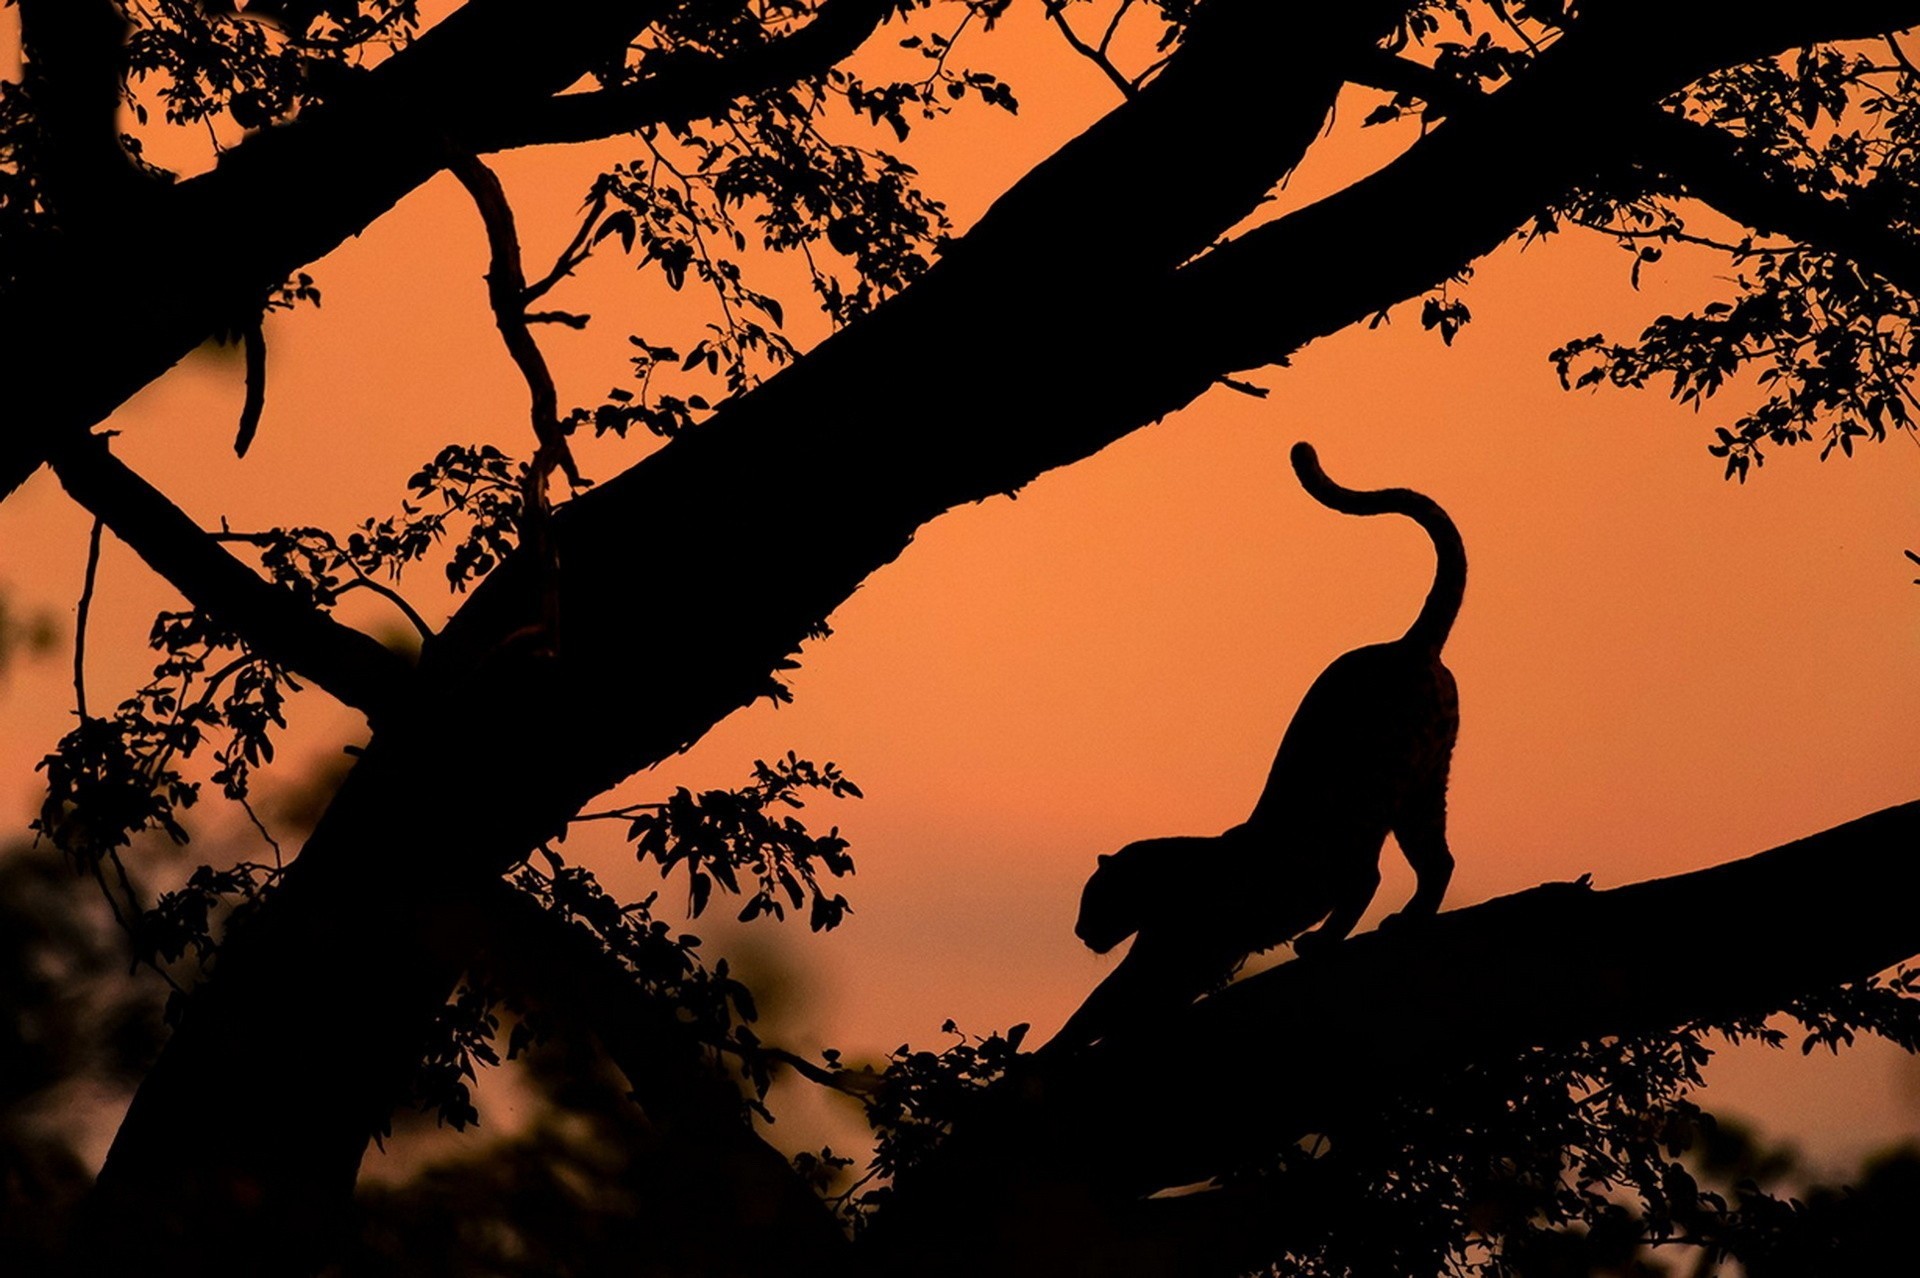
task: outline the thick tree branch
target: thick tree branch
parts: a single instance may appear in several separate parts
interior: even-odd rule
[[[337,622],[260,577],[222,547],[164,495],[110,453],[105,438],[90,437],[60,451],[53,462],[59,478],[72,497],[105,524],[194,605],[241,635],[255,652],[308,679],[332,695],[377,720],[398,703],[413,673],[407,661],[370,637]]]
[[[1802,996],[1869,975],[1920,952],[1920,920],[1908,906],[1920,887],[1920,803],[1915,801],[1714,869],[1603,891],[1559,883],[1443,915],[1416,931],[1360,936],[1311,961],[1288,962],[1170,1017],[1138,1025],[1076,1058],[1035,1065],[1035,1075],[999,1093],[999,1107],[950,1141],[934,1166],[900,1188],[894,1236],[883,1240],[895,1261],[956,1275],[981,1262],[979,1253],[954,1255],[951,1230],[983,1213],[1031,1198],[1036,1252],[1072,1253],[1080,1224],[1070,1212],[1057,1218],[1068,1233],[1052,1233],[1044,1206],[1062,1184],[1091,1183],[1120,1200],[1205,1179],[1312,1132],[1338,1131],[1344,1115],[1375,1110],[1386,1097],[1469,1062],[1498,1059],[1523,1050],[1668,1029],[1683,1023],[1769,1013]],[[1169,1086],[1165,1043],[1195,1061],[1258,1060],[1260,1104],[1234,1089]],[[1150,1226],[1183,1237],[1178,1219]],[[1311,1233],[1311,1217],[1288,1228]]]
[[[532,105],[491,129],[472,134],[472,146],[483,153],[533,145],[587,141],[662,123],[676,124],[720,116],[738,99],[785,87],[823,73],[856,51],[900,6],[900,0],[826,0],[806,25],[790,35],[719,58],[695,52],[669,54],[652,60],[647,79],[621,88],[556,96]]]

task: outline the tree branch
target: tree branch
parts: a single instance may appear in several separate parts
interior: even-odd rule
[[[491,257],[486,275],[490,307],[505,345],[529,390],[531,426],[536,448],[530,470],[537,479],[528,495],[528,510],[546,509],[545,482],[549,473],[558,466],[572,485],[581,486],[582,479],[560,427],[555,382],[531,329],[525,305],[529,294],[513,212],[498,177],[478,159],[459,155],[450,160],[449,169],[467,192],[482,217]]]
[[[397,704],[413,674],[407,661],[366,635],[341,624],[265,580],[224,549],[171,501],[110,453],[105,438],[91,437],[60,451],[53,463],[59,478],[73,499],[104,523],[193,604],[241,635],[255,652],[301,675],[376,722]]]
[[[536,145],[587,141],[662,123],[676,124],[723,115],[733,102],[818,76],[855,52],[877,28],[900,8],[900,0],[824,0],[808,24],[790,35],[719,57],[697,52],[677,52],[654,56],[647,79],[619,88],[555,96],[535,104],[471,138],[475,150],[486,152]]]
[[[1105,1194],[1135,1200],[1158,1188],[1196,1183],[1313,1132],[1337,1130],[1345,1114],[1377,1109],[1385,1097],[1443,1071],[1539,1046],[1564,1045],[1776,1010],[1795,998],[1868,976],[1920,951],[1920,919],[1909,906],[1920,885],[1920,801],[1891,808],[1740,861],[1606,891],[1559,883],[1442,915],[1418,930],[1361,935],[1312,960],[1286,963],[1174,1015],[1131,1027],[1078,1056],[1040,1064],[936,1154],[936,1163],[899,1187],[889,1258],[917,1268],[922,1250],[937,1254],[931,1273],[962,1273],[982,1257],[953,1247],[977,1213],[1007,1209],[1047,1230],[1044,1204],[1060,1185],[1089,1181]],[[1169,1086],[1166,1043],[1194,1061],[1259,1060],[1259,1105],[1235,1089]],[[1070,1211],[1032,1243],[1038,1253],[1071,1253],[1082,1225]]]

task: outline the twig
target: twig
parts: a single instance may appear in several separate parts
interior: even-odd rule
[[[576,487],[583,483],[558,422],[557,395],[552,375],[530,331],[525,308],[528,292],[513,213],[497,175],[475,156],[458,154],[449,161],[449,169],[471,196],[482,218],[488,238],[490,261],[486,279],[495,320],[509,353],[529,387],[531,424],[538,445],[532,468],[539,474],[539,502],[545,506],[545,478],[557,466]]]
[[[1066,0],[1047,0],[1046,15],[1059,30],[1067,43],[1076,53],[1095,64],[1120,91],[1127,98],[1137,93],[1137,86],[1118,70],[1108,57],[1105,51],[1121,16],[1125,11],[1125,5],[1117,12],[1099,46],[1089,45],[1075,31],[1065,18],[1064,11]]]
[[[224,527],[218,531],[206,534],[218,542],[239,542],[262,547],[271,545],[278,535],[309,535],[316,538],[338,557],[339,564],[353,573],[356,580],[341,587],[339,594],[356,587],[366,588],[392,603],[423,638],[433,638],[436,632],[401,593],[367,574],[329,531],[321,528],[304,528],[288,531],[240,532]]]
[[[596,189],[588,203],[587,210],[575,235],[557,257],[553,266],[546,275],[523,290],[521,299],[523,306],[539,299],[592,255],[594,242],[589,238],[604,211],[608,192],[596,183]]]
[[[1098,52],[1103,56],[1107,55],[1109,49],[1125,16],[1133,6],[1135,0],[1122,0],[1115,10],[1097,46]]]
[[[1888,33],[1884,38],[1895,59],[1904,70],[1911,75],[1920,78],[1920,67],[1916,67],[1899,43],[1896,34]]]
[[[250,821],[273,850],[276,872],[285,870],[281,845],[258,815],[247,796],[242,794],[237,800]]]
[[[78,716],[84,722],[90,718],[85,687],[85,648],[88,623],[92,601],[94,595],[104,527],[104,520],[96,516],[92,524],[82,592],[77,605],[73,661],[73,678]]]

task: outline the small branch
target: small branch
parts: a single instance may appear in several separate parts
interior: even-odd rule
[[[558,422],[556,385],[531,331],[525,305],[528,289],[512,210],[496,174],[474,156],[456,155],[447,167],[471,196],[485,226],[491,259],[486,278],[496,325],[529,390],[531,424],[538,445],[532,468],[540,474],[539,505],[545,506],[545,478],[557,466],[574,486],[583,483]]]
[[[1068,45],[1079,55],[1099,68],[1124,96],[1131,97],[1137,90],[1137,86],[1114,65],[1105,51],[1121,16],[1124,12],[1124,5],[1115,16],[1099,46],[1090,45],[1079,36],[1068,22],[1064,13],[1066,0],[1046,0],[1046,15],[1060,32]]]
[[[549,480],[556,467],[575,489],[584,484],[559,421],[555,383],[532,332],[525,306],[528,289],[512,210],[498,177],[475,156],[455,154],[447,167],[469,194],[481,216],[489,244],[490,265],[485,277],[496,325],[529,390],[531,427],[538,444],[522,478],[521,535],[540,570],[540,617],[537,627],[526,632],[536,635],[543,651],[557,651],[560,622],[557,549],[551,538]]]
[[[347,557],[344,561],[357,580],[342,587],[341,592],[358,587],[367,589],[387,600],[397,609],[414,629],[421,639],[430,639],[436,634],[434,630],[403,595],[396,590],[370,577]]]
[[[572,239],[558,255],[552,268],[538,281],[526,287],[522,294],[522,305],[529,305],[543,296],[591,256],[594,242],[592,234],[604,210],[608,196],[607,187],[597,182],[578,229]]]
[[[1906,73],[1920,80],[1920,67],[1916,67],[1907,54],[1894,33],[1887,33],[1885,40],[1897,63]]]
[[[807,25],[791,35],[721,57],[679,52],[655,56],[656,70],[639,83],[615,89],[556,96],[528,106],[490,130],[483,128],[468,136],[468,144],[482,152],[533,145],[587,141],[665,122],[675,123],[722,116],[735,100],[784,87],[821,74],[854,52],[900,5],[900,0],[825,0]]]
[[[1107,54],[1123,20],[1134,4],[1136,0],[1121,0],[1110,19],[1097,46],[1098,50],[1103,56]]]
[[[373,639],[303,604],[286,591],[267,582],[224,549],[166,497],[111,454],[103,437],[89,436],[58,451],[51,460],[64,487],[80,505],[91,512],[192,603],[241,635],[254,652],[307,678],[336,697],[375,718],[398,701],[412,674],[408,662]]]
[[[73,654],[73,679],[78,717],[84,722],[90,718],[86,692],[85,665],[86,636],[100,558],[104,522],[96,515],[91,528],[82,592],[77,605]]]

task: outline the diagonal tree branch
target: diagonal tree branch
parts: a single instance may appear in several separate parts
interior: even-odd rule
[[[53,466],[67,491],[198,608],[241,635],[255,652],[305,677],[376,722],[396,706],[413,674],[407,661],[368,636],[338,622],[263,579],[227,551],[173,503],[111,453],[104,437],[89,437],[57,454]]]
[[[1043,1205],[1018,1214],[1035,1224],[1035,1252],[1071,1254],[1087,1221],[1043,1210],[1058,1184],[1089,1180],[1122,1200],[1204,1180],[1310,1133],[1337,1129],[1343,1115],[1377,1109],[1383,1097],[1450,1068],[1523,1050],[1666,1029],[1682,1023],[1766,1013],[1840,982],[1864,978],[1920,951],[1920,921],[1907,906],[1920,888],[1920,803],[1914,801],[1712,869],[1601,891],[1570,883],[1551,885],[1442,915],[1414,932],[1362,935],[1313,960],[1289,962],[1170,1017],[1140,1023],[1077,1057],[1034,1064],[1034,1075],[997,1094],[998,1105],[952,1139],[916,1179],[900,1186],[889,1259],[912,1267],[930,1250],[927,1273],[962,1273],[982,1256],[951,1244],[961,1223],[1026,1195]],[[1259,1060],[1259,1105],[1235,1089],[1169,1086],[1160,1045],[1172,1041],[1189,1060]],[[1309,1236],[1313,1220],[1283,1214],[1275,1224]],[[1176,1219],[1151,1225],[1181,1238],[1185,1223]]]
[[[1737,138],[1721,129],[1650,107],[1619,121],[1623,155],[1678,182],[1684,192],[1757,232],[1776,233],[1838,253],[1920,297],[1920,241],[1842,200],[1826,198],[1803,189],[1792,174],[1760,152],[1743,150]],[[1379,88],[1420,97],[1445,114],[1477,109],[1486,97],[1415,62],[1382,52],[1361,62],[1355,78]]]

